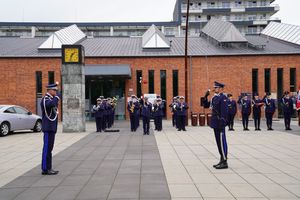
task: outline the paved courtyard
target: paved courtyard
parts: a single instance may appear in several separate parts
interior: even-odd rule
[[[212,131],[209,127],[188,127],[188,132],[178,132],[170,125],[171,121],[164,121],[164,130],[160,132],[151,132],[151,136],[143,136],[141,128],[135,133],[128,132],[128,122],[123,121],[116,124],[116,128],[120,129],[120,133],[94,133],[94,124],[89,123],[87,133],[69,134],[58,133],[55,148],[54,167],[61,172],[56,176],[41,176],[40,171],[40,166],[42,142],[42,134],[32,133],[18,133],[0,139],[0,200],[12,200],[16,199],[25,200],[49,199],[62,200],[84,199],[89,200],[116,199],[123,200],[127,199],[160,200],[168,199],[183,200],[217,199],[224,200],[239,199],[237,200],[274,199],[279,200],[300,199],[300,128],[293,122],[293,131],[288,133],[283,130],[282,120],[274,123],[275,131],[271,132],[266,131],[256,132],[250,126],[251,131],[243,133],[240,122],[236,123],[236,131],[227,133],[229,145],[229,169],[221,170],[216,170],[211,166],[218,161],[218,155]]]

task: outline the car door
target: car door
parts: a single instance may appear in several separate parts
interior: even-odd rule
[[[31,114],[30,116],[28,113],[29,111],[24,108],[17,106],[14,107],[14,108],[16,112],[16,114],[18,117],[20,121],[20,123],[19,130],[30,129],[32,129],[34,127],[34,123],[35,123],[33,118]]]
[[[10,123],[10,129],[11,131],[18,130],[18,128],[20,125],[20,121],[16,113],[16,112],[13,107],[8,107],[3,113],[4,119]]]

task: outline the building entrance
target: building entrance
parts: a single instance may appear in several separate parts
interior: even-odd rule
[[[92,106],[96,104],[96,100],[101,96],[104,96],[104,98],[111,98],[115,97],[117,99],[117,103],[115,113],[115,119],[125,119],[125,79],[109,78],[105,78],[101,76],[86,76],[85,84],[86,90],[86,110],[87,120],[93,120],[94,118],[92,114],[91,113]]]

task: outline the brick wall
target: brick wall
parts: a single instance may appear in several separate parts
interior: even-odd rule
[[[187,92],[192,94],[192,104],[191,109],[195,112],[204,112],[200,106],[200,97],[204,95],[205,91],[213,86],[213,82],[217,80],[226,84],[225,92],[231,92],[235,98],[242,92],[252,92],[252,69],[257,67],[259,78],[259,94],[263,97],[264,89],[264,68],[271,68],[271,92],[277,92],[277,68],[284,68],[284,90],[289,90],[289,75],[291,67],[296,68],[297,84],[300,80],[300,55],[291,55],[287,56],[249,56],[203,57],[191,57],[192,69],[189,73],[189,79],[191,78],[192,90]],[[0,58],[0,67],[1,71],[0,78],[0,86],[2,90],[0,94],[0,104],[15,104],[23,106],[36,113],[36,107],[35,103],[36,95],[35,71],[43,71],[43,94],[48,81],[48,71],[55,71],[55,79],[60,82],[60,59],[56,58]],[[148,69],[155,70],[155,93],[160,94],[160,70],[166,70],[167,74],[167,106],[172,100],[173,93],[172,82],[172,70],[179,70],[179,95],[184,95],[184,57],[175,57],[169,58],[86,58],[86,64],[129,64],[132,69],[132,78],[126,81],[125,94],[127,94],[130,87],[136,92],[136,70],[142,70],[143,78],[147,83],[142,85],[142,93],[148,93]],[[171,113],[167,107],[167,115],[170,119]]]

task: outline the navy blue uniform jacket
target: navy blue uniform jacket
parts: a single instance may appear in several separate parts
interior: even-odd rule
[[[228,114],[232,115],[236,115],[237,111],[237,105],[235,100],[229,100],[227,101],[228,109]]]
[[[43,132],[56,132],[57,130],[58,118],[57,109],[60,98],[57,96],[54,97],[47,93],[42,99],[41,101],[42,119],[42,128]]]
[[[141,115],[145,117],[151,117],[152,104],[149,102],[146,104],[146,103],[143,105]]]

